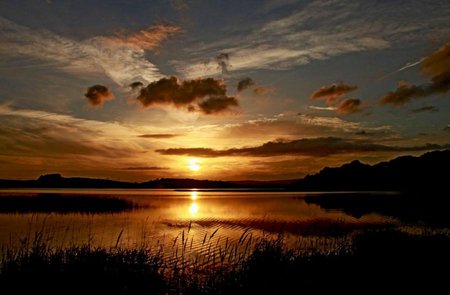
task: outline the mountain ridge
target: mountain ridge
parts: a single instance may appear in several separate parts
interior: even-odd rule
[[[297,179],[266,181],[247,180],[237,181],[203,180],[184,178],[162,178],[141,182],[129,182],[104,179],[73,177],[67,178],[58,173],[42,175],[34,180],[20,180],[0,179],[0,188],[103,188],[148,189],[162,188],[175,189],[189,188],[210,189],[236,189],[243,188],[297,190],[310,191],[314,190],[327,191],[333,191],[354,190],[358,191],[369,190],[388,191],[386,190],[407,191],[419,189],[442,189],[448,176],[445,172],[445,168],[450,166],[450,150],[428,152],[418,157],[410,156],[402,156],[372,165],[363,163],[358,160],[343,164],[339,167],[325,167],[317,173],[306,176],[302,179]],[[444,169],[438,168],[444,165]]]

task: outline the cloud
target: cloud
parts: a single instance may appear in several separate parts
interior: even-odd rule
[[[323,86],[316,90],[311,94],[311,98],[314,99],[326,99],[326,101],[328,105],[332,105],[336,103],[341,97],[349,92],[356,90],[358,87],[353,85],[349,85],[341,83],[337,83],[327,86]]]
[[[246,71],[260,69],[281,70],[290,69],[316,61],[326,60],[338,56],[350,53],[379,50],[407,42],[417,42],[424,41],[433,33],[444,33],[447,27],[449,4],[441,5],[439,10],[432,5],[428,5],[419,1],[415,1],[412,9],[400,17],[397,12],[402,10],[401,3],[386,2],[375,5],[366,2],[345,0],[339,1],[321,0],[304,3],[299,1],[284,11],[278,11],[267,21],[249,25],[236,26],[233,31],[226,35],[202,45],[197,42],[186,48],[191,58],[173,61],[178,72],[187,78],[218,75],[221,71],[215,62],[204,63],[204,56],[214,57],[217,52],[226,52],[233,57],[233,71]],[[416,22],[407,22],[413,18]]]
[[[274,91],[275,90],[274,88],[270,88],[259,85],[252,79],[248,77],[239,81],[236,88],[238,92],[241,92],[247,89],[252,88],[253,88],[253,92],[256,94],[261,95],[267,94]]]
[[[439,110],[440,109],[434,106],[424,106],[422,107],[421,107],[411,110],[412,113],[429,112],[438,112]]]
[[[188,3],[184,0],[170,0],[170,4],[173,8],[177,10],[181,10],[188,9],[189,7]]]
[[[350,114],[361,111],[361,101],[358,99],[346,99],[341,102],[340,103],[337,108],[337,112],[341,113],[342,114]]]
[[[219,53],[215,58],[218,65],[218,67],[221,71],[223,75],[224,74],[228,73],[228,68],[230,67],[229,58],[229,54],[227,53]]]
[[[142,82],[138,81],[136,82],[134,82],[129,85],[130,89],[133,90],[140,90],[143,86],[144,88],[144,84]]]
[[[448,74],[450,71],[450,43],[447,43],[427,57],[423,61],[421,65],[420,69],[423,74],[431,79],[444,74]]]
[[[133,142],[133,128],[118,124],[78,118],[68,115],[42,111],[12,108],[4,105],[0,105],[0,129],[5,136],[0,135],[0,154],[12,156],[45,158],[59,160],[64,158],[71,161],[77,156],[77,160],[81,157],[114,158],[118,161],[138,155],[143,155],[147,150]]]
[[[104,74],[121,86],[127,86],[132,82],[138,80],[149,82],[156,80],[162,77],[157,67],[145,57],[145,51],[134,44],[128,43],[121,43],[121,46],[112,46],[109,37],[95,37],[79,41],[58,35],[46,30],[36,30],[23,26],[17,24],[4,18],[0,17],[0,55],[9,56],[26,56],[34,58],[43,65],[49,65],[70,73],[79,74],[86,74],[99,73]]]
[[[315,156],[322,157],[335,154],[350,153],[390,152],[419,151],[441,149],[450,147],[450,145],[446,145],[428,144],[420,146],[389,146],[375,143],[368,141],[356,140],[332,137],[321,137],[317,138],[301,139],[290,141],[271,141],[255,147],[230,148],[230,149],[219,150],[208,148],[180,148],[158,149],[157,152],[163,155],[178,155],[198,157],[214,157],[237,156],[264,157],[293,155]]]
[[[310,109],[319,110],[335,111],[338,109],[335,107],[330,106],[328,107],[323,107],[313,106],[309,106]]]
[[[106,86],[100,85],[93,85],[86,90],[85,96],[87,99],[89,104],[94,107],[102,107],[105,102],[113,99],[114,98],[113,94]]]
[[[237,87],[237,91],[239,92],[243,91],[248,88],[255,85],[256,84],[253,80],[253,79],[247,77],[239,81]]]
[[[200,102],[198,105],[201,111],[205,114],[211,114],[220,113],[229,110],[230,105],[231,106],[238,106],[238,102],[235,97],[233,97],[222,95],[224,96],[212,96]]]
[[[173,138],[181,135],[179,134],[168,134],[163,133],[159,134],[143,134],[138,136],[138,137],[145,138],[151,138],[160,139]]]
[[[379,103],[383,105],[388,104],[395,106],[400,106],[405,104],[414,99],[423,98],[436,94],[447,93],[450,89],[450,43],[447,43],[435,52],[431,54],[422,61],[420,70],[424,76],[430,79],[429,83],[418,85],[414,85],[403,81],[399,83],[399,85],[397,89],[383,96],[379,99]]]
[[[179,81],[175,76],[164,78],[149,84],[145,87],[141,88],[137,99],[143,107],[150,107],[154,105],[172,105],[179,108],[184,107],[191,111],[195,110],[192,104],[197,104],[198,110],[206,114],[213,114],[222,112],[227,110],[232,106],[238,106],[237,100],[233,97],[226,95],[227,89],[223,81],[211,78]]]
[[[179,27],[171,25],[165,24],[158,24],[138,31],[133,33],[118,33],[114,36],[108,37],[103,37],[102,41],[106,43],[107,45],[112,46],[130,45],[142,49],[148,50],[153,49],[158,46],[172,35],[181,31]]]
[[[149,171],[147,170],[155,171],[162,170],[166,170],[170,169],[166,167],[150,166],[137,166],[135,167],[127,167],[122,169],[125,170],[142,171]]]

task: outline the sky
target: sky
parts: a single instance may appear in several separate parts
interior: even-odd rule
[[[428,151],[450,147],[450,1],[427,0],[366,1],[334,0],[301,1],[287,0],[212,1],[202,0],[20,0],[0,1],[0,178],[32,179],[46,173],[60,173],[65,176],[95,177],[131,181],[144,181],[157,178],[183,178],[237,180],[271,180],[300,178],[319,171],[326,166],[337,166],[356,159],[366,163],[385,161],[401,155],[418,155]]]

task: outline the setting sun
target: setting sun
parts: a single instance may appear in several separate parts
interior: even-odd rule
[[[197,158],[191,158],[190,160],[189,158],[188,166],[187,166],[191,171],[195,171],[195,172],[200,170],[201,168],[199,164],[200,164],[200,160]]]

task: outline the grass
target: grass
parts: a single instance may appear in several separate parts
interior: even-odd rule
[[[79,196],[77,195],[71,196],[56,194],[39,194],[30,196],[18,195],[14,195],[0,196],[0,213],[58,213],[62,214],[67,213],[94,213],[98,214],[103,213],[113,213],[135,209],[138,205],[130,201],[114,197]]]
[[[450,236],[436,233],[413,235],[393,230],[370,230],[355,236],[351,247],[343,246],[327,253],[311,251],[307,252],[286,246],[282,234],[275,238],[254,239],[249,232],[244,231],[239,241],[224,244],[219,250],[209,253],[207,249],[213,247],[211,239],[217,232],[205,235],[202,245],[206,259],[217,259],[216,263],[206,263],[187,250],[193,246],[187,229],[173,243],[173,259],[163,259],[161,250],[144,246],[128,249],[121,248],[119,241],[111,248],[95,247],[88,244],[66,248],[51,248],[40,234],[15,249],[5,249],[0,265],[0,283],[2,294],[190,294],[289,294],[330,292],[363,293],[399,291],[403,293],[422,290],[431,293],[447,287],[448,267],[450,260]]]

